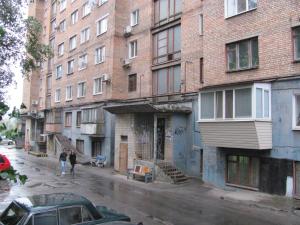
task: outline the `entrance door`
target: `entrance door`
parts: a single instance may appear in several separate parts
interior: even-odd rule
[[[165,150],[165,118],[158,118],[157,121],[157,159],[162,160],[164,160]]]
[[[92,141],[92,157],[96,157],[98,155],[102,155],[101,148],[101,141]]]
[[[122,136],[121,138],[121,142],[119,146],[119,169],[120,173],[124,173],[123,174],[127,173],[128,165],[128,145],[127,136]]]
[[[300,197],[300,162],[295,162],[295,195],[298,197]]]

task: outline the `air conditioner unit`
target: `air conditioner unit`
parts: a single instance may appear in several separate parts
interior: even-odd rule
[[[131,61],[128,59],[124,59],[123,62],[123,67],[125,68],[129,68],[131,65]]]
[[[45,116],[44,112],[43,111],[39,111],[38,114],[39,119],[40,118],[44,118]]]
[[[111,80],[110,76],[108,74],[104,74],[103,77],[103,82],[110,82]]]
[[[124,35],[125,37],[129,37],[130,36],[132,31],[132,27],[130,26],[126,26],[124,30]]]
[[[32,105],[34,106],[38,105],[38,100],[32,100]]]

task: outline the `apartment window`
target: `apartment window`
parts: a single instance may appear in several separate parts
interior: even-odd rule
[[[90,37],[90,28],[86,28],[82,30],[81,33],[81,39],[80,43],[82,44],[88,41]]]
[[[84,153],[84,140],[82,140],[76,139],[76,147],[77,151],[82,152],[80,153]]]
[[[258,43],[258,39],[257,37],[241,41],[234,43],[228,44],[226,45],[227,55],[227,67],[228,71],[244,70],[245,69],[257,68],[259,64]]]
[[[76,127],[80,127],[81,125],[81,111],[77,111],[76,116]]]
[[[75,49],[76,47],[76,35],[72,36],[69,40],[69,50],[71,51]]]
[[[98,0],[98,2],[99,6],[103,5],[105,3],[109,1],[107,0]]]
[[[138,9],[134,11],[131,13],[130,20],[131,27],[132,26],[134,26],[138,24],[139,16],[139,10]]]
[[[175,19],[179,17],[182,9],[182,1],[180,0],[157,0],[153,3],[155,4],[155,25],[165,23]]]
[[[94,95],[99,94],[101,94],[103,91],[103,77],[98,78],[94,79],[93,93]]]
[[[66,101],[71,101],[72,99],[72,93],[73,95],[72,90],[72,86],[70,85],[66,87]]]
[[[51,40],[50,38],[49,45],[53,51],[55,48],[55,38],[52,38]]]
[[[47,95],[50,94],[51,94],[52,82],[52,76],[47,76]]]
[[[72,125],[72,112],[66,112],[65,115],[65,127],[71,127]]]
[[[293,97],[293,129],[298,129],[296,130],[300,129],[300,92],[299,94],[295,94]]]
[[[82,110],[82,123],[102,123],[104,120],[104,112],[102,108],[87,108]]]
[[[56,68],[56,79],[58,79],[62,77],[63,71],[62,65],[58,65]]]
[[[77,92],[77,96],[78,98],[83,97],[86,95],[86,82],[80,82],[79,84],[78,82]]]
[[[100,18],[97,22],[96,27],[97,25],[97,36],[102,34],[106,32],[107,30],[108,20],[107,16],[109,16],[107,15],[104,17]]]
[[[200,69],[200,83],[203,84],[204,82],[204,59],[205,58],[201,57],[199,62],[200,66],[199,71]]]
[[[74,59],[73,59],[69,61],[68,60],[67,67],[67,72],[68,74],[72,74],[74,71]]]
[[[60,0],[60,10],[61,12],[66,9],[67,0]]]
[[[137,87],[137,74],[132,74],[128,76],[128,90],[129,92],[133,92],[136,91]]]
[[[88,58],[87,60],[87,54],[85,54],[80,56],[79,57],[78,63],[79,69],[80,70],[85,69],[87,66],[87,62]]]
[[[60,22],[59,27],[60,31],[62,32],[66,31],[66,20],[64,20]]]
[[[74,25],[78,20],[78,10],[75,10],[71,15],[71,24]]]
[[[61,100],[61,89],[56,89],[55,94],[55,102],[60,102]]]
[[[247,11],[254,9],[257,7],[257,0],[225,0],[225,11],[226,17],[230,17]]]
[[[199,34],[202,35],[203,35],[204,31],[204,23],[203,14],[200,14],[199,17]]]
[[[56,31],[56,19],[52,20],[50,25],[51,29],[51,33],[52,33]]]
[[[51,5],[51,16],[54,17],[56,15],[57,11],[57,3],[55,0]]]
[[[181,67],[179,66],[173,66],[175,67],[171,67],[158,70],[153,73],[153,94],[156,95],[162,95],[167,94],[178,93],[180,92],[181,74]]]
[[[129,44],[129,58],[135,58],[137,55],[137,40],[133,41],[132,40]]]
[[[293,34],[294,50],[294,60],[300,60],[300,27],[297,27],[293,29]]]
[[[58,56],[62,56],[64,53],[64,43],[62,43],[58,45]]]
[[[91,7],[89,3],[90,2],[86,2],[83,6],[82,11],[82,17],[84,17],[90,14],[91,12]]]
[[[200,120],[218,120],[247,119],[270,119],[270,85],[266,84],[254,84],[253,86],[230,89],[214,91],[204,92],[200,93],[199,99],[200,113]]]
[[[105,61],[105,46],[104,46],[97,48],[95,51],[95,64],[101,63]]]
[[[154,41],[153,50],[154,54],[153,63],[156,64],[161,63],[172,60],[180,59],[181,55],[181,29],[180,25],[175,27],[171,28],[158,33],[154,35]]]

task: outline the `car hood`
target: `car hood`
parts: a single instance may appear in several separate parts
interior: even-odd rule
[[[130,222],[130,218],[124,214],[119,213],[116,211],[112,209],[110,209],[104,206],[96,206],[97,211],[106,219],[108,219],[114,221],[126,221]]]

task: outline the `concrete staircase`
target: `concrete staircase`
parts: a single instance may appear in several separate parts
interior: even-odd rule
[[[161,161],[163,162],[159,162],[156,164],[160,169],[160,170],[164,172],[165,175],[171,179],[174,184],[178,184],[187,182],[188,180],[188,179],[184,174],[184,173],[177,168],[170,162],[169,162]]]

